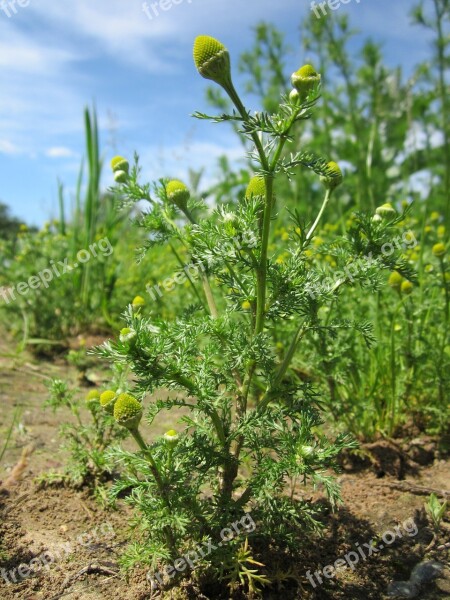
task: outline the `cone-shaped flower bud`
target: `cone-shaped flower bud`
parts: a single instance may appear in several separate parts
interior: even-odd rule
[[[333,161],[327,162],[327,173],[319,178],[328,190],[332,190],[339,186],[343,180],[343,176],[340,168],[338,164]]]
[[[182,182],[178,180],[172,180],[167,184],[166,188],[166,192],[168,200],[174,204],[179,208],[183,210],[187,207],[187,203],[190,197],[190,192],[186,185]]]
[[[167,446],[171,449],[176,448],[174,447],[178,444],[179,438],[179,436],[177,432],[173,429],[172,429],[168,431],[163,436]]]
[[[440,258],[444,256],[446,253],[446,249],[444,244],[442,243],[438,243],[433,246],[432,251],[433,255]]]
[[[195,39],[193,51],[194,61],[197,69],[204,78],[214,81],[220,85],[226,85],[231,80],[230,57],[228,51],[224,45],[213,37],[202,35]]]
[[[378,207],[377,206],[375,213],[380,216],[385,218],[389,218],[392,217],[396,215],[396,211],[395,210],[390,203],[386,203],[382,205]]]
[[[132,303],[132,307],[135,311],[136,310],[141,307],[145,306],[145,302],[144,298],[140,296],[136,296],[133,300]]]
[[[401,292],[406,295],[408,295],[412,293],[414,285],[413,287],[413,285],[410,281],[406,280],[401,283]]]
[[[129,394],[124,393],[119,396],[114,405],[114,418],[118,424],[130,430],[135,430],[138,428],[143,412],[141,403]]]
[[[92,411],[96,409],[100,406],[100,394],[98,390],[91,390],[87,395],[85,401],[87,407]]]
[[[116,392],[115,392],[111,390],[107,390],[100,395],[100,404],[109,414],[113,414],[114,403],[117,395]]]
[[[311,65],[308,64],[303,66],[297,71],[292,74],[291,81],[294,88],[298,91],[300,99],[303,103],[307,98],[311,91],[318,89],[321,80],[321,76],[315,70]]]
[[[111,161],[111,167],[113,171],[113,172],[122,171],[124,171],[127,175],[129,171],[129,162],[124,158],[120,156],[115,156]]]
[[[265,180],[263,176],[257,175],[252,178],[249,183],[246,190],[245,194],[245,198],[248,200],[253,197],[260,196],[265,197],[266,193],[266,187]]]
[[[404,280],[401,274],[396,271],[393,271],[389,277],[388,282],[389,286],[397,291],[400,290],[402,283]]]
[[[122,343],[128,342],[135,338],[137,334],[135,330],[131,328],[122,328],[120,332],[119,338]]]

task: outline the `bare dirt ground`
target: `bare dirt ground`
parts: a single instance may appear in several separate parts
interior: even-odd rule
[[[204,594],[188,583],[166,593],[153,592],[143,570],[134,572],[128,579],[118,569],[118,558],[125,544],[132,538],[127,526],[128,509],[120,503],[115,511],[104,509],[83,491],[60,487],[40,488],[35,479],[43,472],[62,468],[66,457],[60,450],[58,423],[70,417],[64,411],[53,414],[51,410],[41,408],[47,396],[46,381],[53,376],[77,382],[77,373],[62,360],[39,361],[30,355],[15,356],[12,343],[3,340],[0,344],[0,447],[15,413],[16,422],[9,446],[0,466],[0,598],[4,600],[94,600],[146,600],[152,598],[231,598],[225,586]],[[425,600],[450,598],[449,539],[450,526],[447,514],[435,543],[423,506],[431,490],[450,495],[450,461],[433,440],[423,437],[413,443],[382,441],[366,448],[366,454],[371,457],[360,465],[351,457],[345,458],[343,474],[339,476],[345,505],[337,512],[325,511],[323,536],[300,539],[297,557],[288,557],[280,552],[260,557],[278,576],[271,587],[265,590],[264,597],[270,599],[388,600],[388,585],[393,580],[408,580],[414,566],[423,561],[436,561],[443,568],[438,578],[423,585],[416,597]],[[365,550],[365,558],[359,559],[354,569],[346,568],[330,579],[322,575],[322,583],[308,576],[352,552],[357,553],[359,547]],[[327,505],[321,493],[298,487],[294,494]],[[106,378],[101,370],[90,375],[98,384]],[[13,472],[15,481],[5,484]]]

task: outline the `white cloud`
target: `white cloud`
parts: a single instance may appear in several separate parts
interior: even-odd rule
[[[45,154],[47,157],[54,158],[62,158],[73,157],[75,154],[72,150],[66,147],[62,146],[55,146],[57,147],[52,147],[46,150]]]
[[[8,140],[4,139],[0,139],[0,153],[11,155],[19,154],[20,153],[20,149],[14,144]]]

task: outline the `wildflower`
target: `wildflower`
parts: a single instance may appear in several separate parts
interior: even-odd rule
[[[174,204],[182,210],[186,209],[188,201],[190,197],[190,193],[186,185],[182,182],[178,180],[171,180],[166,186],[166,192],[168,200]]]
[[[230,56],[227,48],[220,42],[211,36],[201,35],[196,38],[194,43],[193,54],[195,64],[198,71],[202,77],[213,81],[225,87],[231,80]]]
[[[266,193],[266,186],[264,176],[258,175],[252,178],[249,183],[246,190],[245,195],[246,201],[254,197],[265,197]]]
[[[381,222],[382,220],[382,216],[378,214],[376,214],[372,217],[372,221],[375,222]]]
[[[401,287],[400,288],[402,293],[406,295],[408,295],[412,293],[413,289],[413,285],[410,281],[406,280],[401,283]]]
[[[442,243],[438,243],[433,246],[432,251],[433,255],[439,258],[442,258],[446,253],[446,249],[444,244]]]
[[[113,172],[122,171],[128,174],[129,170],[129,162],[124,158],[120,156],[115,156],[111,161],[111,167],[113,171]]]
[[[137,334],[135,330],[131,328],[122,328],[120,332],[119,338],[122,343],[125,343],[135,338]]]
[[[177,432],[173,429],[171,429],[165,433],[163,437],[168,447],[171,449],[175,448],[179,441],[179,436]]]
[[[124,183],[127,181],[129,172],[129,162],[124,158],[120,156],[115,156],[111,161],[111,167],[113,171],[115,181],[119,183]]]
[[[315,70],[311,65],[308,64],[303,66],[297,71],[292,74],[291,79],[292,84],[295,89],[298,92],[301,102],[304,102],[312,91],[316,91],[318,88],[321,80],[321,76]]]
[[[338,164],[333,161],[327,162],[327,170],[326,174],[321,176],[320,179],[328,190],[332,191],[342,183],[343,179],[342,173],[340,168]]]
[[[130,430],[136,430],[138,427],[142,417],[143,412],[141,403],[128,393],[121,393],[114,405],[114,418],[118,424]]]
[[[117,396],[116,392],[115,392],[111,390],[107,390],[100,395],[100,404],[109,414],[113,414],[114,404],[115,401]]]
[[[145,305],[145,301],[143,297],[139,296],[137,296],[133,299],[132,303],[132,307],[135,311],[136,310]]]
[[[398,291],[400,290],[402,282],[403,282],[403,277],[397,271],[393,271],[395,272],[392,272],[390,276],[389,275],[388,283],[390,287]]]
[[[100,406],[100,394],[98,390],[91,390],[87,395],[85,399],[86,406],[92,411],[94,410]]]
[[[437,229],[437,235],[439,238],[443,238],[445,235],[446,229],[444,225],[440,225]]]
[[[245,300],[246,301],[242,302],[242,306],[241,304],[243,310],[250,310],[252,306],[250,302],[251,301]]]
[[[396,213],[395,209],[394,209],[390,203],[386,203],[376,208],[375,214],[382,216],[380,217],[386,218],[393,217]]]
[[[426,227],[425,225],[424,232],[426,233],[430,233],[432,231],[432,227],[428,225]]]
[[[440,219],[440,215],[439,212],[435,211],[433,211],[430,216],[430,218],[432,221],[436,221]]]

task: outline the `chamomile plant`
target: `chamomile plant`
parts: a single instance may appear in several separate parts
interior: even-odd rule
[[[70,388],[67,383],[59,379],[51,380],[49,388],[50,395],[47,404],[54,411],[64,408],[69,409],[73,420],[62,423],[60,430],[61,437],[64,441],[63,448],[69,452],[70,456],[62,472],[48,472],[40,476],[38,482],[43,485],[62,482],[75,487],[86,487],[103,504],[109,503],[106,484],[111,478],[111,465],[107,462],[106,450],[115,442],[123,440],[128,434],[126,430],[119,426],[105,404],[104,400],[112,395],[114,399],[120,395],[120,390],[116,391],[107,390],[102,392],[96,389],[92,389],[86,394],[84,399],[80,398],[79,390]]]
[[[127,308],[123,334],[98,348],[97,354],[132,371],[135,384],[130,394],[111,399],[113,414],[119,424],[129,429],[137,444],[135,453],[118,447],[110,451],[124,475],[112,491],[123,496],[136,509],[135,540],[123,557],[123,565],[146,564],[155,569],[208,539],[220,541],[220,532],[250,510],[256,525],[254,533],[243,532],[202,559],[200,566],[225,581],[231,579],[222,566],[240,564],[252,573],[251,589],[268,582],[267,569],[252,557],[252,540],[270,542],[289,549],[305,542],[305,531],[320,528],[314,507],[285,492],[290,482],[322,487],[333,507],[340,501],[339,488],[332,474],[342,449],[356,446],[346,433],[328,437],[322,432],[321,398],[311,383],[298,378],[291,367],[305,340],[320,336],[335,337],[340,328],[352,329],[370,344],[373,340],[369,323],[327,318],[323,308],[339,302],[346,288],[359,282],[344,276],[329,285],[319,263],[311,259],[311,249],[325,214],[332,220],[343,175],[337,162],[305,151],[288,152],[294,130],[313,117],[320,98],[321,77],[311,65],[305,65],[292,75],[292,92],[281,97],[277,113],[252,112],[245,107],[232,81],[229,53],[223,44],[208,36],[199,36],[194,43],[194,61],[200,75],[222,87],[235,107],[230,113],[212,116],[196,112],[194,118],[215,123],[232,123],[246,142],[254,168],[246,192],[231,204],[210,207],[180,180],[162,179],[152,184],[140,182],[140,168],[137,156],[132,167],[124,157],[114,157],[112,165],[118,193],[126,205],[145,200],[149,207],[138,224],[148,231],[147,249],[157,246],[186,258],[177,273],[170,273],[170,294],[183,295],[186,284],[195,292],[196,303],[187,303],[172,321],[153,318],[148,305],[145,315]],[[359,280],[387,267],[409,277],[407,266],[392,259],[384,266],[381,248],[392,225],[391,214],[381,215],[360,215],[346,239],[337,240],[335,250],[343,266],[370,249],[373,259]],[[281,249],[273,245],[273,232],[280,214],[286,212],[284,199],[276,193],[277,180],[289,177],[299,169],[311,170],[311,186],[322,187],[323,199],[312,222],[304,222],[295,210],[289,213],[291,227]],[[154,426],[158,413],[184,415],[165,436],[155,428],[151,444],[141,430],[142,419]],[[289,342],[281,352],[276,344],[281,332]],[[239,559],[244,549],[252,568]],[[280,250],[288,257],[277,261]],[[160,400],[151,399],[157,390]],[[248,581],[237,576],[232,581]]]

